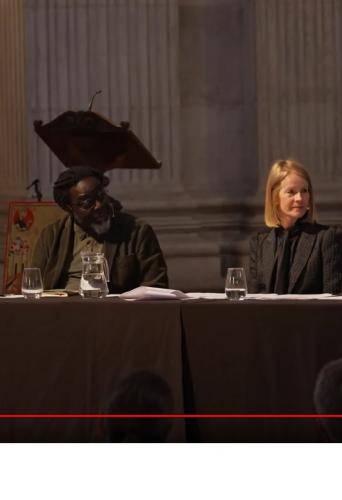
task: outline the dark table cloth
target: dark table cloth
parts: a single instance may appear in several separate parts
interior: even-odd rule
[[[327,362],[342,356],[342,301],[244,301],[237,303],[221,300],[160,301],[126,302],[116,299],[85,300],[78,298],[48,298],[33,302],[22,299],[0,299],[0,413],[103,413],[116,384],[125,376],[142,369],[159,374],[169,383],[175,400],[175,412],[204,413],[310,413],[314,411],[312,398],[315,379],[321,367]],[[191,419],[174,421],[170,441],[190,440],[210,442],[243,441],[315,441],[324,439],[316,420],[271,420]],[[0,441],[95,441],[102,438],[97,420],[59,420],[51,418],[46,420],[0,420]]]
[[[140,370],[149,370],[163,377],[169,384],[173,393],[176,412],[183,412],[181,340],[180,305],[178,301],[167,303],[133,303],[113,299],[85,300],[78,298],[47,298],[32,302],[18,299],[0,299],[0,413],[104,413],[115,386],[123,377]],[[92,441],[99,439],[99,421],[90,419],[84,420],[24,420],[0,421],[0,441]],[[182,421],[175,421],[170,436],[170,440],[184,440],[184,427]]]
[[[313,398],[314,385],[318,372],[326,362],[342,356],[342,302],[336,301],[310,300],[263,301],[257,300],[236,302],[218,301],[188,301],[182,305],[183,326],[185,331],[188,368],[193,393],[194,411],[200,413],[314,413]],[[211,441],[315,441],[322,438],[320,426],[316,420],[207,420],[197,421],[198,440]]]

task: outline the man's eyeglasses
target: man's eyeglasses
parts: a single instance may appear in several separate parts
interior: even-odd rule
[[[72,203],[72,206],[74,206],[83,210],[90,210],[94,208],[96,204],[96,201],[100,201],[100,202],[104,201],[107,197],[108,196],[106,192],[106,191],[102,190],[102,189],[95,192],[91,193],[83,198],[78,199],[76,202]]]

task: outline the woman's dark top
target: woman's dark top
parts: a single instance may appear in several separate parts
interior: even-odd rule
[[[275,259],[273,267],[272,276],[270,287],[271,293],[284,294],[288,294],[289,278],[290,272],[296,251],[297,245],[304,225],[298,222],[295,226],[287,230],[281,227],[275,229],[276,242],[275,255]]]
[[[318,224],[299,221],[291,228],[286,230],[281,227],[276,228],[259,233],[251,239],[248,292],[253,293],[276,293],[280,294],[295,293],[305,294],[322,293],[340,293],[342,280],[342,255],[341,230]]]

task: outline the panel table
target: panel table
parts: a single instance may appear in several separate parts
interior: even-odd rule
[[[80,298],[48,298],[34,301],[1,298],[0,303],[0,405],[0,413],[80,413],[84,414],[104,412],[115,386],[123,377],[140,370],[150,370],[162,376],[169,384],[174,395],[176,412],[183,412],[180,302],[135,303],[112,299],[84,300]],[[89,419],[85,420],[32,420],[0,420],[0,441],[92,441],[98,438],[98,421]],[[182,421],[175,421],[169,440],[184,440],[184,427]]]

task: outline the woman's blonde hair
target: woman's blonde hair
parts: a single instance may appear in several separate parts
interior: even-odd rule
[[[312,222],[314,218],[314,203],[312,185],[309,175],[305,168],[298,162],[292,159],[288,159],[284,160],[278,160],[272,165],[267,180],[265,198],[265,222],[267,227],[276,227],[280,225],[279,202],[279,194],[281,183],[289,174],[294,172],[306,180],[308,184],[308,188],[310,197],[309,202],[309,208],[305,217],[305,221]]]

